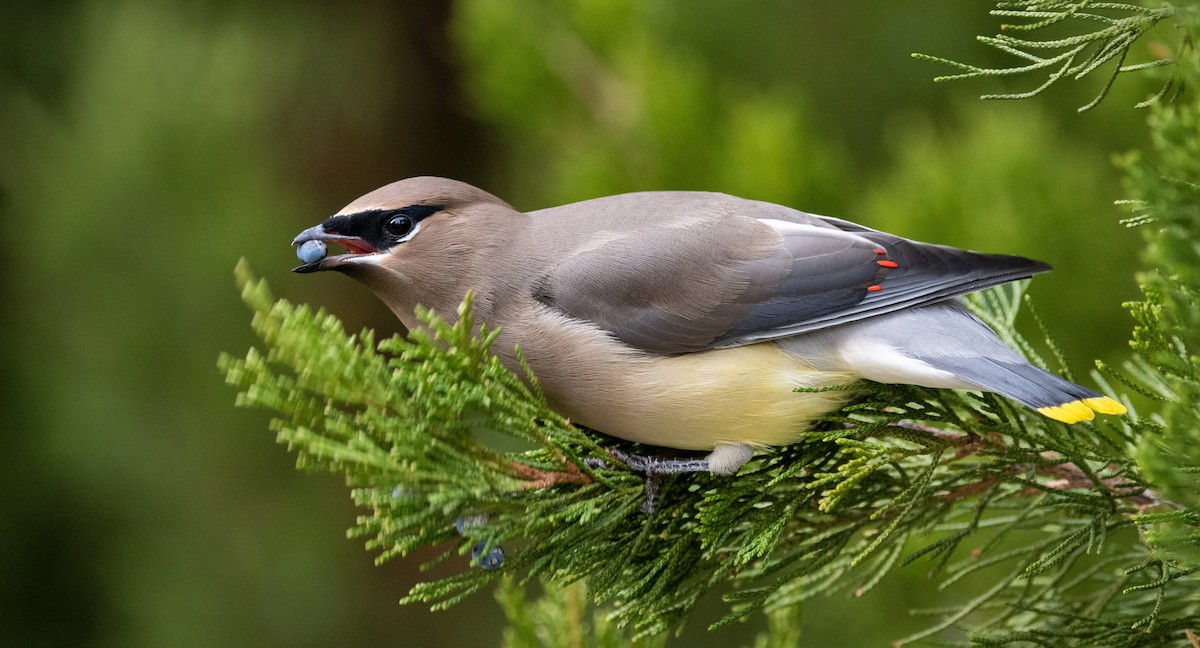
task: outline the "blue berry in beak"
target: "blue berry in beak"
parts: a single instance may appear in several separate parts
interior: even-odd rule
[[[327,254],[328,246],[324,241],[318,240],[309,240],[304,242],[298,247],[296,252],[298,257],[303,263],[310,264],[322,260]]]

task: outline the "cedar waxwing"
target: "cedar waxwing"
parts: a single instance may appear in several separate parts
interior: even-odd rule
[[[845,390],[795,392],[795,388],[823,388],[859,380],[996,392],[1068,424],[1127,411],[1119,402],[1030,365],[955,299],[960,295],[1050,270],[1048,264],[1020,257],[981,253],[913,241],[841,220],[717,193],[664,191],[622,194],[522,214],[494,195],[459,181],[418,176],[393,183],[361,197],[294,240],[335,242],[349,251],[302,264],[295,272],[340,271],[366,285],[411,329],[419,325],[413,310],[419,304],[452,321],[465,294],[473,290],[476,321],[502,329],[492,350],[513,370],[521,372],[513,348],[519,345],[550,405],[573,421],[629,441],[677,449],[712,451],[704,461],[639,461],[636,470],[660,474],[691,469],[729,475],[750,459],[754,449],[797,442],[815,419],[840,407],[850,395]]]

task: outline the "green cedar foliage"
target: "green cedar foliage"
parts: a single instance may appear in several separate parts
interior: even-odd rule
[[[1190,601],[1179,568],[1157,559],[1121,532],[1135,530],[1134,514],[1158,503],[1126,456],[1136,440],[1131,426],[1112,421],[1067,427],[988,395],[866,384],[856,402],[827,420],[806,442],[762,453],[734,479],[695,474],[666,478],[658,512],[641,513],[642,481],[614,460],[595,470],[584,461],[619,443],[572,426],[546,407],[538,393],[488,353],[495,331],[473,334],[469,298],[452,325],[424,313],[425,329],[376,343],[371,331],[349,336],[333,316],[277,300],[241,265],[237,274],[265,349],[220,361],[229,381],[240,389],[239,404],[273,409],[279,439],[297,452],[301,469],[344,472],[356,502],[366,510],[354,531],[384,560],[432,545],[443,549],[427,566],[457,559],[461,572],[415,586],[406,600],[444,608],[506,574],[564,582],[585,579],[593,601],[615,605],[615,619],[643,634],[658,634],[683,621],[701,597],[717,588],[731,607],[718,626],[762,608],[781,611],[817,595],[840,592],[862,595],[895,567],[920,561],[948,587],[980,569],[992,574],[990,589],[964,595],[962,605],[937,612],[929,633],[965,623],[984,628],[1028,627],[1040,609],[1095,623],[1104,618],[1134,634],[1177,627]],[[1019,285],[975,300],[980,313],[1021,348],[1029,347],[1010,327],[1021,297]],[[478,542],[505,548],[507,560],[499,570],[468,568],[468,552]],[[486,432],[501,433],[531,449],[502,451]],[[455,523],[460,517],[483,520],[457,534]],[[1124,539],[1113,548],[1105,544],[1114,534]]]
[[[1171,65],[1174,61],[1169,52],[1147,61],[1127,64],[1127,59],[1133,46],[1159,24],[1180,18],[1193,19],[1194,8],[1164,3],[1151,7],[1130,3],[1095,2],[1091,0],[1025,0],[1021,1],[999,1],[992,15],[1018,21],[1001,25],[1001,33],[994,36],[978,36],[979,41],[1017,58],[1022,63],[1006,68],[985,68],[925,54],[913,54],[916,58],[948,65],[963,72],[935,78],[940,81],[1046,73],[1046,80],[1031,90],[1020,92],[985,94],[982,99],[1023,99],[1033,97],[1061,80],[1078,80],[1091,75],[1105,75],[1101,88],[1093,99],[1078,109],[1082,112],[1093,108],[1103,100],[1120,74]],[[1169,76],[1157,93],[1138,105],[1144,107],[1160,100],[1177,96],[1184,89],[1178,78]],[[1186,31],[1179,46],[1179,53],[1186,54],[1193,46]],[[1028,38],[1023,36],[1031,32],[1050,33],[1042,38]]]
[[[1153,156],[1131,154],[1122,159],[1133,199],[1127,202],[1137,214],[1128,221],[1146,231],[1147,246],[1143,256],[1147,269],[1138,275],[1146,300],[1128,305],[1138,323],[1132,343],[1137,355],[1128,370],[1139,382],[1129,385],[1156,401],[1156,415],[1139,423],[1144,427],[1137,456],[1145,474],[1165,497],[1178,505],[1172,513],[1155,516],[1146,537],[1160,558],[1200,568],[1200,444],[1196,444],[1200,420],[1200,255],[1197,243],[1200,238],[1200,101],[1193,95],[1188,102],[1155,108],[1149,121],[1155,150]],[[1194,61],[1189,82],[1194,89],[1200,80]]]

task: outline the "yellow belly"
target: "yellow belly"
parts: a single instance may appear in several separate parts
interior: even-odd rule
[[[652,445],[691,450],[709,450],[720,444],[746,444],[757,447],[784,445],[798,441],[816,418],[840,407],[850,395],[842,390],[816,393],[794,392],[796,387],[817,388],[851,383],[855,378],[845,374],[819,372],[801,358],[788,353],[772,342],[672,356],[658,356],[635,352],[608,337],[601,346],[592,339],[581,346],[577,337],[573,344],[524,346],[531,366],[552,406],[576,422],[618,438]]]
[[[624,344],[594,325],[568,318],[541,306],[514,311],[492,349],[511,367],[520,370],[512,351],[519,344],[550,405],[571,420],[611,436],[646,444],[688,450],[710,450],[720,444],[746,444],[756,447],[785,445],[798,441],[816,418],[839,408],[851,396],[848,391],[794,392],[796,387],[817,388],[848,384],[859,378],[850,374],[821,372],[800,357],[771,342],[671,356],[648,354]]]
[[[809,393],[793,391],[798,387],[814,388],[848,383],[854,380],[850,376],[818,372],[801,359],[786,353],[776,344],[769,342],[740,347],[654,359],[630,374],[627,389],[631,390],[628,407],[602,413],[593,425],[587,421],[580,421],[612,435],[639,442],[683,449],[708,450],[719,444],[740,443],[757,447],[789,444],[799,440],[815,419],[841,406],[850,395],[844,391]]]

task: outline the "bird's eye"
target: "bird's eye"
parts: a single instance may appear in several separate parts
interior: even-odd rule
[[[391,236],[398,238],[403,238],[412,233],[416,223],[411,217],[403,214],[399,214],[392,217],[384,223],[384,231]]]

